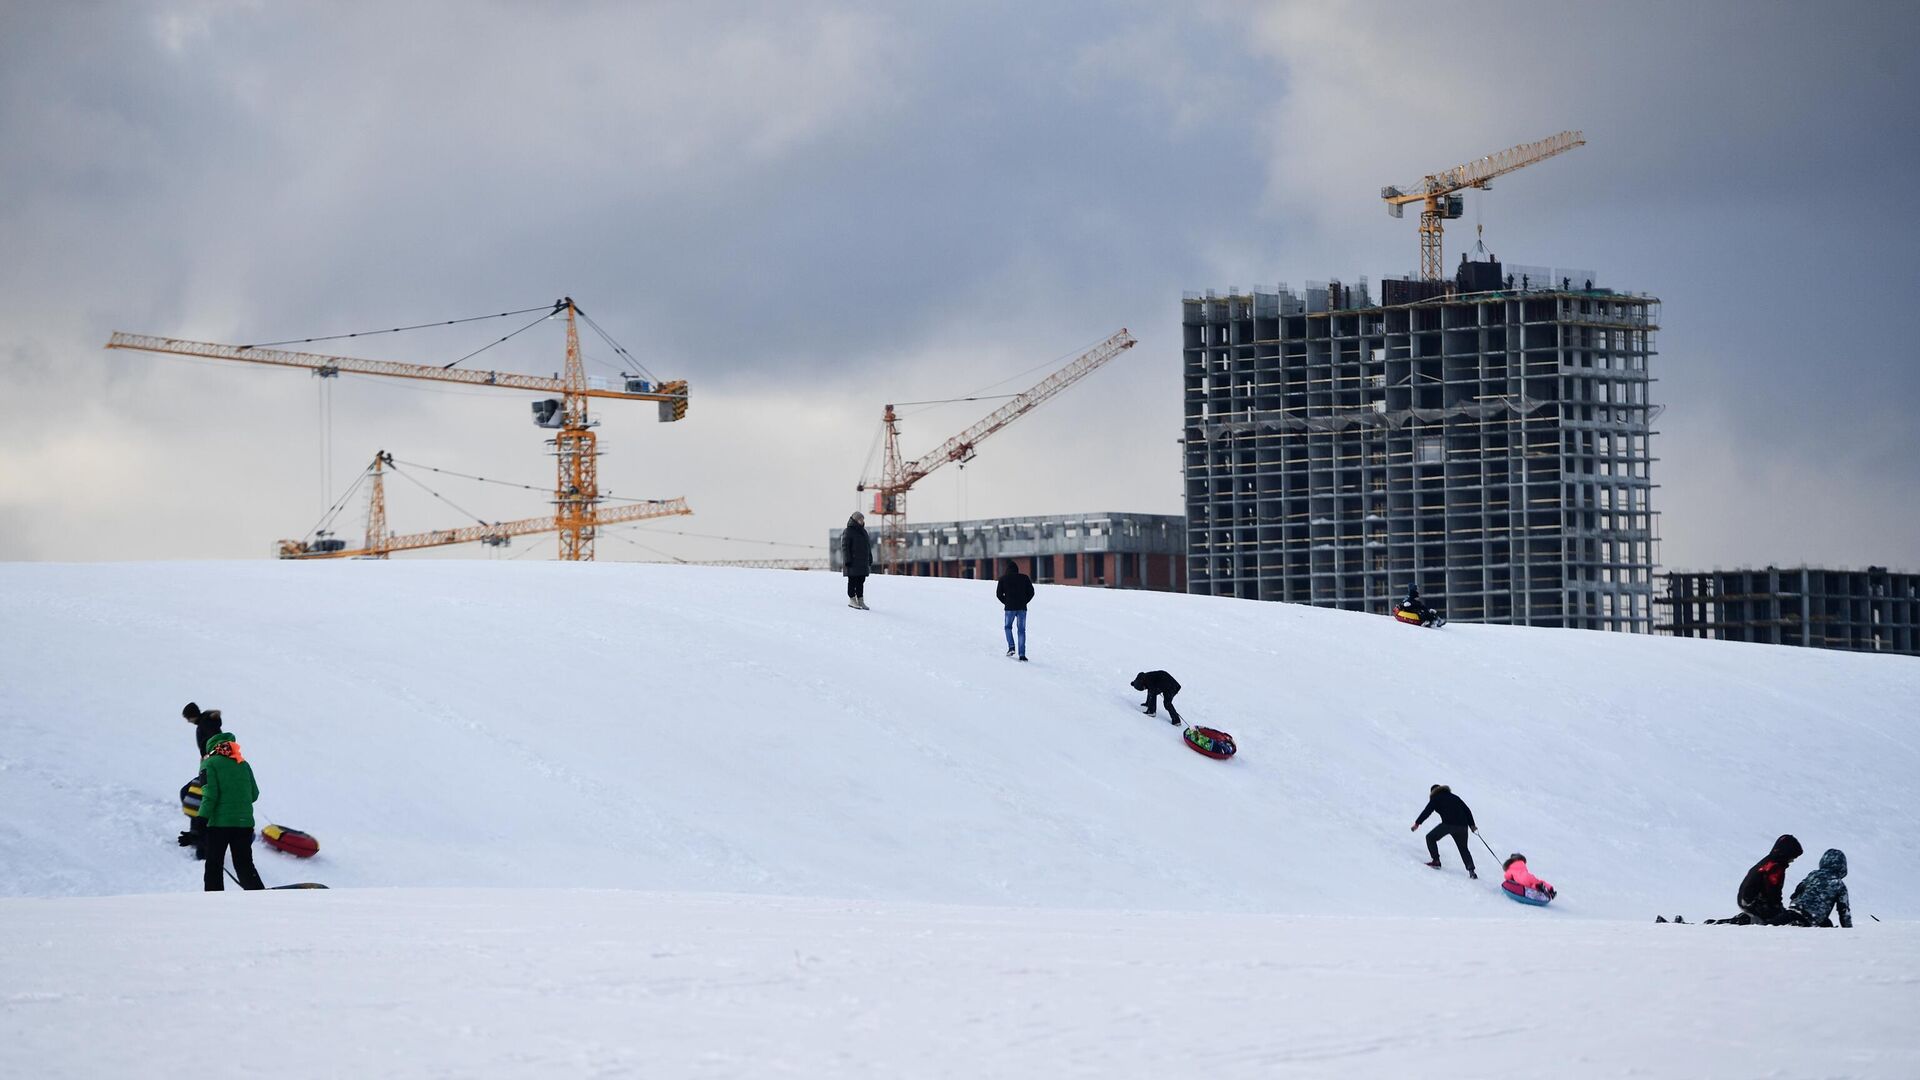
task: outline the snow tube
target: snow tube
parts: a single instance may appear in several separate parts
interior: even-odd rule
[[[1195,726],[1184,729],[1183,737],[1189,747],[1197,752],[1215,759],[1224,759],[1232,757],[1236,753],[1237,748],[1231,735],[1216,729],[1205,727]]]
[[[309,834],[270,823],[262,831],[262,838],[267,845],[275,850],[302,858],[307,858],[316,854],[319,848],[317,841]]]
[[[1397,621],[1412,625],[1420,625],[1423,621],[1420,615],[1416,612],[1403,609],[1396,609],[1393,614]]]
[[[1540,892],[1522,887],[1510,881],[1503,881],[1502,889],[1511,900],[1530,906],[1547,906],[1553,898]]]
[[[196,817],[202,796],[202,779],[197,776],[181,789],[181,802],[183,814],[191,818]]]

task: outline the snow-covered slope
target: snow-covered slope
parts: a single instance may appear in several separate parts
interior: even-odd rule
[[[176,788],[195,771],[184,702],[222,708],[262,783],[261,816],[319,835],[323,854],[305,865],[261,849],[269,881],[314,877],[338,886],[600,886],[960,903],[1301,913],[1652,917],[1653,912],[1728,913],[1737,878],[1780,831],[1849,852],[1856,907],[1887,917],[1920,915],[1920,660],[1605,634],[1460,625],[1424,632],[1374,616],[1221,599],[1042,587],[1032,609],[1032,664],[1005,660],[990,583],[874,579],[866,614],[845,608],[839,578],[817,574],[649,566],[398,562],[0,566],[0,764],[11,811],[0,818],[0,894],[103,894],[193,889],[197,867],[174,845]],[[1427,871],[1411,822],[1435,781],[1466,797],[1497,851],[1522,850],[1563,895],[1550,913],[1526,912],[1457,873]],[[1237,735],[1240,757],[1222,764],[1189,752],[1166,723],[1141,717],[1127,679],[1142,668],[1169,668],[1183,681],[1182,713]]]

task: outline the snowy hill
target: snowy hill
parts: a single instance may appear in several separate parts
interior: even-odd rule
[[[1364,615],[1180,596],[1042,587],[1034,605],[1030,665],[1004,659],[989,585],[876,579],[869,613],[849,611],[829,575],[613,565],[424,562],[258,563],[0,567],[0,934],[0,1076],[89,1077],[182,1072],[203,1076],[1174,1077],[1557,1075],[1911,1077],[1920,1069],[1920,929],[1917,925],[1920,660],[1460,624],[1435,633]],[[196,765],[181,704],[221,707],[261,779],[260,816],[317,833],[324,850],[308,863],[256,848],[269,883],[317,877],[333,891],[199,894],[174,794]],[[1781,830],[1850,854],[1856,931],[1657,926],[1652,913],[1729,914],[1737,878]],[[1552,909],[1523,909],[1449,867],[1431,872],[1409,824],[1434,780],[1455,786],[1499,850],[1523,849],[1563,893]],[[1236,734],[1242,753],[1224,764],[1188,752],[1168,724],[1139,715],[1128,678],[1156,666],[1180,676],[1183,712]]]
[[[1240,912],[1650,918],[1654,912],[1728,913],[1737,878],[1780,831],[1849,853],[1856,906],[1887,918],[1920,916],[1919,660],[1607,634],[1459,625],[1424,632],[1375,616],[1220,599],[1043,587],[1032,608],[1032,664],[1005,660],[990,583],[874,579],[867,614],[845,608],[838,578],[817,574],[649,566],[398,562],[0,566],[0,768],[15,811],[0,820],[0,895],[75,895],[191,890],[196,868],[174,844],[176,790],[195,770],[182,703],[221,708],[261,779],[261,816],[319,835],[323,854],[306,865],[261,850],[269,882],[312,876],[338,886],[563,886],[1023,906]],[[1466,797],[1496,851],[1523,850],[1564,895],[1549,913],[1524,912],[1449,868],[1433,873],[1409,825],[1434,781]],[[1182,713],[1235,734],[1242,753],[1225,764],[1188,752],[1167,724],[1140,716],[1126,680],[1142,668],[1169,668],[1183,681]]]

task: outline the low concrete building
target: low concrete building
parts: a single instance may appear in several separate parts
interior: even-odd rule
[[[1666,573],[1664,594],[1655,600],[1667,617],[1656,629],[1671,635],[1849,650],[1920,655],[1920,574],[1890,572],[1883,567],[1854,570],[1767,567],[1763,568]]]
[[[992,580],[998,576],[1005,560],[1018,558],[1037,583],[1182,592],[1186,589],[1185,519],[1178,515],[1095,513],[909,524],[901,573],[908,575]],[[830,565],[835,572],[842,570],[841,529],[833,529],[829,537]],[[870,522],[878,569],[878,529]]]

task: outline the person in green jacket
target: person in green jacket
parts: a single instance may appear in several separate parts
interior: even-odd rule
[[[206,891],[223,891],[226,850],[232,851],[236,878],[245,890],[265,889],[252,861],[251,848],[254,836],[253,804],[259,793],[252,771],[232,733],[220,732],[208,738],[202,766],[204,777],[198,817],[206,822],[204,887]]]

